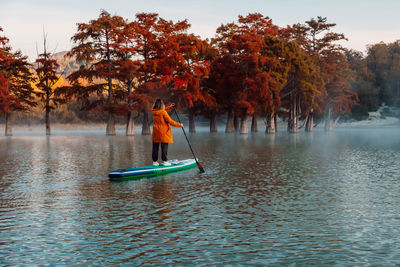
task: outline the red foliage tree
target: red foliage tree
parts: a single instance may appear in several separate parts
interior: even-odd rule
[[[329,81],[326,86],[327,95],[324,99],[324,103],[326,107],[325,122],[325,131],[331,131],[340,118],[340,116],[351,111],[351,107],[358,102],[358,97],[356,93],[351,90],[351,81],[355,78],[355,73],[351,70],[343,52],[329,53],[326,57],[324,62],[327,66],[325,68],[329,67],[328,76]]]
[[[8,38],[4,37],[5,36],[0,36],[0,112],[5,113],[9,112],[9,103],[10,101],[8,89],[8,82],[6,78],[6,71],[10,64],[12,60],[12,59],[7,56],[6,52],[5,52],[7,48]],[[4,31],[3,30],[0,26],[0,32]]]
[[[34,100],[34,90],[32,85],[35,79],[31,70],[32,65],[27,62],[27,57],[22,55],[21,51],[13,52],[11,51],[11,47],[6,45],[7,41],[4,37],[0,37],[0,42],[2,46],[0,50],[0,103],[4,103],[4,106],[0,104],[4,108],[0,108],[1,112],[5,113],[6,122],[5,133],[6,136],[12,136],[11,119],[10,121],[11,116],[14,111],[27,111],[31,107],[37,104]]]
[[[208,106],[212,104],[212,97],[208,94],[208,90],[203,87],[201,83],[204,78],[208,76],[210,66],[208,60],[206,60],[207,55],[204,51],[204,47],[208,44],[192,34],[187,34],[187,30],[190,26],[186,21],[174,24],[171,22],[164,22],[163,29],[164,33],[160,42],[163,44],[162,55],[163,60],[160,61],[161,82],[165,84],[166,88],[171,100],[177,102],[178,106],[188,108],[189,114],[189,132],[196,132],[194,121],[195,112],[200,104],[204,106]]]
[[[68,76],[71,86],[65,93],[70,96],[75,96],[85,109],[100,108],[108,112],[108,117],[106,135],[115,135],[115,113],[118,112],[119,104],[124,95],[121,88],[113,81],[118,75],[117,61],[120,55],[118,49],[118,44],[124,41],[122,36],[121,38],[121,33],[126,25],[126,21],[121,16],[112,16],[105,11],[102,11],[98,19],[89,21],[89,23],[79,23],[77,33],[71,38],[75,45],[67,56],[74,56],[78,62],[84,62],[80,69]],[[92,96],[97,96],[97,100],[89,101]]]
[[[212,62],[209,77],[206,81],[206,86],[211,89],[211,94],[215,99],[217,107],[210,110],[210,114],[221,114],[228,111],[228,118],[225,132],[230,132],[234,130],[233,119],[234,106],[240,99],[240,94],[238,93],[241,87],[241,71],[238,65],[234,61],[232,56],[228,54],[215,57]]]
[[[142,134],[150,134],[148,114],[152,100],[155,98],[161,98],[176,101],[179,108],[186,107],[192,108],[197,101],[201,101],[205,102],[200,86],[201,80],[208,72],[208,66],[207,62],[201,58],[201,50],[204,44],[200,39],[193,35],[187,34],[187,29],[191,26],[185,21],[179,21],[175,23],[161,18],[157,14],[151,13],[138,13],[134,21],[128,24],[128,30],[126,35],[129,41],[123,49],[125,51],[129,51],[130,65],[135,68],[133,88],[130,98],[138,103],[135,107],[141,106],[141,111],[143,114],[143,119]]]
[[[127,115],[126,131],[126,135],[130,136],[134,135],[134,125],[135,111],[137,111],[143,103],[143,99],[135,91],[135,83],[137,83],[140,64],[140,60],[138,60],[137,46],[135,40],[135,32],[136,28],[134,24],[127,22],[122,28],[116,29],[118,38],[114,44],[113,47],[116,53],[115,67],[116,73],[115,79],[122,83],[126,90],[122,91],[123,97],[126,101],[121,102],[119,106],[116,110],[116,114]]]
[[[267,105],[271,102],[266,100],[273,98],[273,95],[278,95],[277,87],[270,86],[272,82],[270,77],[271,66],[274,62],[272,59],[261,52],[265,45],[265,36],[277,36],[281,33],[279,27],[273,24],[271,19],[265,17],[258,13],[254,13],[244,17],[239,15],[238,22],[220,26],[217,30],[217,35],[213,42],[221,49],[221,56],[228,55],[232,57],[232,61],[239,66],[241,82],[236,87],[232,95],[234,95],[233,99],[237,98],[228,108],[228,115],[227,132],[232,131],[231,124],[231,118],[232,108],[241,118],[241,133],[247,133],[247,128],[246,119],[248,115],[254,114],[252,131],[257,131],[256,122],[257,116],[260,107]]]
[[[6,113],[6,135],[12,135],[12,131],[11,127],[10,118],[13,112],[18,111],[26,112],[32,107],[37,106],[37,103],[35,97],[36,94],[34,90],[33,85],[36,80],[34,75],[31,70],[33,66],[27,61],[27,56],[23,56],[21,52],[19,51],[10,54],[12,61],[8,69],[7,77],[9,82],[8,87],[10,98],[9,112]]]
[[[160,34],[159,24],[161,19],[159,18],[158,14],[152,13],[137,13],[134,20],[128,24],[127,33],[126,35],[129,40],[129,44],[128,47],[131,54],[130,60],[134,59],[134,63],[131,64],[136,69],[135,74],[135,81],[133,85],[133,89],[130,94],[129,98],[137,104],[133,107],[143,115],[142,124],[142,134],[146,135],[150,134],[149,111],[151,108],[151,103],[154,97],[154,92],[158,87],[156,85],[160,78],[157,70],[158,62],[160,59],[160,47],[158,39]]]

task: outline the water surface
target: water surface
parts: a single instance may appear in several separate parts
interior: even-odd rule
[[[218,133],[210,134],[204,129],[189,138],[207,173],[201,174],[195,169],[161,177],[124,182],[110,182],[107,177],[108,172],[115,169],[151,164],[151,137],[138,135],[133,137],[118,136],[106,137],[102,131],[53,131],[53,136],[47,137],[39,133],[15,132],[13,137],[0,137],[0,265],[158,265],[263,265],[349,266],[384,265],[400,265],[400,129],[392,127],[383,129],[337,129],[331,133],[320,131],[292,135],[280,131],[275,137],[261,133],[246,135]],[[183,135],[177,130],[174,134],[175,143],[169,149],[170,158],[184,159],[191,156]]]

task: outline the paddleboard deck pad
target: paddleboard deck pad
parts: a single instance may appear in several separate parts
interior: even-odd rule
[[[139,167],[125,169],[110,171],[109,176],[110,180],[117,180],[121,181],[122,180],[137,179],[145,177],[151,177],[164,175],[170,173],[189,169],[193,168],[197,166],[195,159],[187,159],[185,160],[175,161],[169,166],[162,166],[164,165],[156,166],[152,166],[154,165],[149,166]]]

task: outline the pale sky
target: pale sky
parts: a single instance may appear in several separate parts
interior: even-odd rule
[[[381,42],[391,42],[400,39],[400,0],[274,0],[203,0],[199,1],[185,0],[99,0],[95,1],[89,0],[0,0],[0,24],[14,49],[19,49],[33,61],[37,56],[36,47],[39,46],[39,53],[43,48],[43,28],[47,35],[49,51],[56,52],[69,50],[72,45],[70,38],[76,31],[76,23],[87,22],[98,17],[102,8],[113,15],[119,15],[128,19],[133,19],[135,14],[141,12],[147,12],[158,13],[162,18],[175,21],[187,19],[192,26],[190,31],[204,38],[210,38],[214,36],[216,27],[236,20],[238,15],[246,15],[250,13],[258,12],[271,18],[274,24],[282,27],[296,23],[303,23],[307,20],[321,16],[328,18],[328,22],[332,22],[338,25],[332,29],[336,32],[344,33],[349,40],[343,44],[343,46],[365,52],[366,45]]]

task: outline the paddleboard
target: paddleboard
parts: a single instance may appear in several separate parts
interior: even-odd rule
[[[170,162],[175,162],[169,166],[162,166],[164,165],[156,166],[152,166],[154,165],[149,166],[137,167],[125,169],[115,170],[110,172],[109,175],[110,180],[121,180],[136,179],[146,177],[150,177],[164,175],[169,173],[181,171],[193,168],[197,166],[195,159],[185,159],[187,160],[173,161]]]

